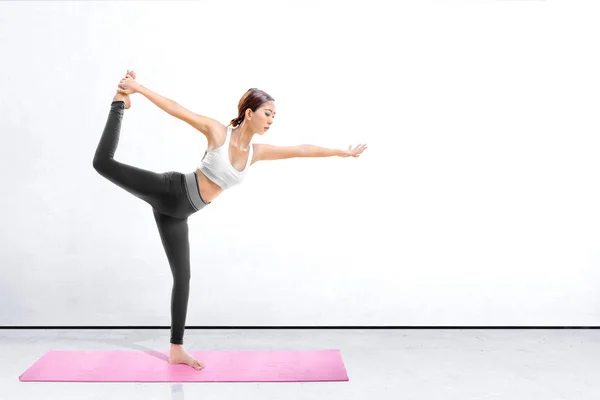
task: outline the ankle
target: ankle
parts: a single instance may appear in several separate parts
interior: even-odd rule
[[[113,99],[113,101],[121,101],[125,102],[129,97],[129,95],[127,95],[120,93],[116,93]]]
[[[112,101],[113,104],[118,103],[123,103],[123,108],[125,109],[129,109],[131,104],[130,98],[129,95],[122,94],[120,93],[116,93]]]

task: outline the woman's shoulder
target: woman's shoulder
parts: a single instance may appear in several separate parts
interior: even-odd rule
[[[206,135],[208,142],[208,150],[213,149],[219,147],[224,144],[227,134],[228,130],[230,126],[224,124],[214,119],[210,119],[213,120],[206,124]]]

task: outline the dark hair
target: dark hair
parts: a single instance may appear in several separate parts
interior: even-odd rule
[[[248,108],[255,112],[261,106],[265,103],[269,101],[274,101],[274,98],[265,92],[261,90],[255,88],[251,88],[243,95],[238,104],[238,117],[231,120],[230,125],[236,127],[241,124],[245,117],[245,112]]]

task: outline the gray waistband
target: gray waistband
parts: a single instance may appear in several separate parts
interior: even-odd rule
[[[199,191],[199,187],[197,181],[197,177],[195,171],[184,174],[185,178],[185,187],[187,194],[188,198],[193,206],[198,210],[202,209],[202,208],[211,203],[206,203],[202,198]]]

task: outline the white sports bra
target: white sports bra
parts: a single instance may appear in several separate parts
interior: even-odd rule
[[[234,168],[230,161],[229,154],[229,147],[232,129],[232,126],[228,126],[224,144],[210,151],[206,151],[202,159],[198,168],[212,181],[224,190],[242,182],[249,168],[253,155],[253,145],[250,144],[248,159],[244,168],[241,172]]]

